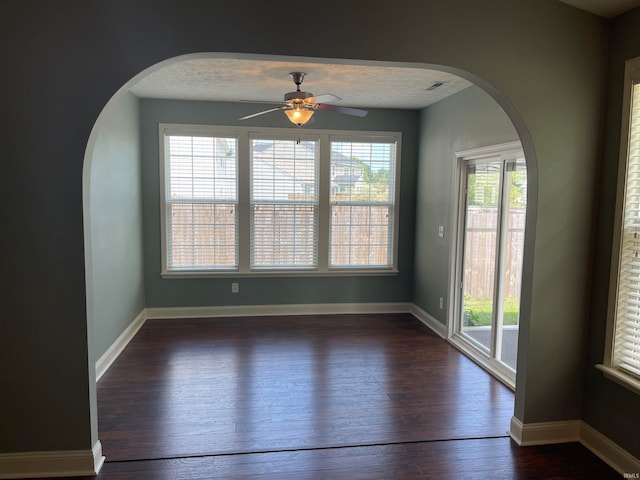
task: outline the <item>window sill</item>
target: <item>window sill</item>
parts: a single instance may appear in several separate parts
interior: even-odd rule
[[[396,276],[400,273],[397,269],[379,270],[368,270],[364,269],[354,270],[348,270],[332,270],[326,271],[304,270],[294,271],[296,270],[282,271],[270,270],[246,272],[230,271],[222,271],[218,272],[206,271],[165,272],[161,273],[161,277],[165,279],[194,278],[269,278],[277,277],[280,278],[292,277],[353,277],[376,276]]]
[[[640,380],[635,379],[635,378],[616,369],[602,364],[597,364],[596,368],[602,371],[605,377],[626,388],[636,394],[640,394]]]

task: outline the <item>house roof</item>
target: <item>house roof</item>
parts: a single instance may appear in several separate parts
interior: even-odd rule
[[[337,184],[346,185],[353,185],[363,178],[359,175],[336,175],[336,176],[332,178],[332,182]]]

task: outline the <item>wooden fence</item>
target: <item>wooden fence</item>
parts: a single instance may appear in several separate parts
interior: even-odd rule
[[[206,204],[177,204],[170,207],[171,217],[169,223],[172,236],[172,243],[169,253],[169,266],[173,268],[189,267],[234,266],[236,235],[234,205]],[[317,222],[315,207],[304,205],[255,205],[254,210],[253,233],[254,265],[259,266],[285,265],[290,266],[307,266],[313,264],[316,255],[315,234]],[[388,265],[390,252],[388,206],[356,206],[334,205],[331,210],[332,219],[331,244],[331,265],[339,266],[354,265],[366,266],[373,265]]]
[[[476,298],[489,298],[493,297],[496,253],[497,229],[497,210],[493,208],[486,208],[478,206],[469,206],[467,214],[467,223],[465,243],[464,276],[464,294]],[[506,235],[503,256],[505,265],[504,292],[504,298],[518,298],[520,294],[525,224],[525,208],[511,208],[507,216]]]

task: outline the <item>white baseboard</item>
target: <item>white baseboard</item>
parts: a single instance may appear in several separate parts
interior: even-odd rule
[[[640,472],[640,460],[632,455],[621,447],[586,423],[580,420],[553,422],[545,422],[529,424],[524,424],[515,417],[512,417],[509,434],[518,445],[524,446],[573,442],[579,442],[620,474],[636,474],[636,479]]]
[[[129,325],[101,357],[96,361],[96,381],[99,381],[102,376],[121,353],[145,322],[146,318],[146,310],[143,310]]]
[[[582,422],[580,433],[580,442],[593,453],[614,469],[621,474],[636,474],[636,476],[631,478],[637,478],[640,473],[640,460],[632,455],[605,436],[586,423]]]
[[[27,452],[0,454],[0,479],[16,479],[62,477],[85,476],[94,476],[98,474],[103,465],[105,459],[102,453],[102,448],[99,440],[91,450],[56,451],[46,452]]]
[[[411,313],[412,303],[397,302],[399,303],[349,303],[327,304],[291,304],[269,305],[224,306],[182,307],[146,308],[146,318],[153,319],[199,318],[218,317],[259,316],[292,315],[339,314],[386,313]]]
[[[510,427],[508,432],[507,432],[512,439],[517,445],[522,446],[522,435],[523,425],[521,421],[514,416],[511,417],[510,423]]]
[[[414,304],[410,304],[411,308],[410,312],[419,320],[433,331],[439,336],[444,339],[447,337],[447,327],[425,311],[421,309],[421,308]]]
[[[580,441],[580,430],[582,422],[578,420],[534,423],[524,424],[514,416],[511,420],[509,434],[516,443],[521,446],[525,446],[574,442]]]

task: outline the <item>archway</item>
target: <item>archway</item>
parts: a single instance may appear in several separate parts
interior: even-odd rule
[[[144,272],[145,252],[142,229],[145,207],[142,191],[137,191],[135,185],[144,181],[141,164],[136,100],[128,90],[141,79],[165,66],[196,58],[239,58],[273,61],[328,63],[335,60],[303,58],[217,54],[197,54],[173,58],[149,68],[132,79],[118,91],[105,107],[93,128],[85,155],[83,186],[87,302],[90,344],[90,355],[94,361],[100,360],[108,353],[117,354],[118,347],[112,348],[119,338],[125,343],[128,335],[135,333],[135,325],[142,322],[147,304],[145,298],[146,284]],[[528,198],[521,301],[521,322],[518,363],[520,372],[525,371],[530,307],[537,200],[537,168],[532,142],[522,119],[505,97],[489,84],[469,73],[441,66],[374,62],[357,62],[362,66],[391,66],[400,68],[437,70],[450,73],[467,79],[493,98],[510,119],[524,149],[528,175]],[[95,384],[92,388],[92,425],[97,433],[97,417],[95,411]],[[120,320],[108,325],[100,319],[108,317]],[[516,391],[516,413],[522,396]],[[115,157],[123,163],[112,162]],[[123,275],[122,268],[127,268],[127,273]],[[129,228],[122,228],[123,221]]]

